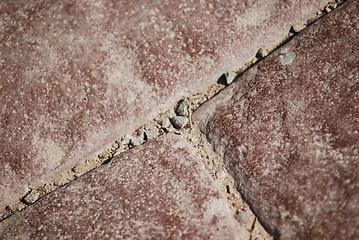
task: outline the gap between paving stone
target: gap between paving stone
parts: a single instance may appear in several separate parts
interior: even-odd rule
[[[265,50],[259,49],[256,55],[252,60],[236,69],[229,70],[229,75],[226,79],[225,73],[219,78],[217,82],[204,91],[193,95],[188,98],[190,101],[190,111],[189,122],[186,128],[181,130],[175,129],[170,123],[169,118],[175,115],[175,105],[169,109],[130,134],[121,137],[109,146],[106,146],[84,160],[79,162],[70,169],[64,172],[37,189],[32,189],[18,201],[6,207],[6,209],[0,209],[0,222],[18,211],[22,210],[44,196],[103,164],[108,163],[115,156],[135,146],[133,145],[140,145],[149,140],[170,132],[181,135],[186,138],[188,142],[198,150],[197,154],[201,156],[207,170],[214,179],[221,191],[229,202],[234,214],[240,225],[245,226],[250,233],[250,239],[268,239],[270,237],[249,208],[248,204],[242,199],[239,193],[236,189],[233,179],[224,168],[223,160],[212,150],[204,135],[192,125],[191,118],[191,113],[196,109],[238,78],[245,71],[287,42],[302,30],[346,1],[346,0],[330,1],[325,7],[314,16],[307,20],[307,24],[300,29],[291,28],[288,34],[281,41]],[[134,137],[138,136],[137,141],[131,141],[128,136]],[[243,216],[244,211],[248,216]],[[151,132],[150,136],[146,132]],[[246,219],[249,216],[250,220]]]
[[[196,153],[200,158],[206,169],[213,178],[218,188],[225,198],[229,201],[232,212],[238,222],[240,227],[245,229],[249,235],[248,239],[273,239],[266,231],[252,211],[247,203],[243,199],[237,190],[234,179],[228,172],[224,164],[223,158],[213,151],[212,145],[207,140],[206,136],[196,127],[183,129],[180,135],[188,141],[190,145],[194,146]]]
[[[315,124],[326,123],[325,118],[329,116],[321,113],[317,103],[324,99],[323,103],[333,104],[335,111],[335,99],[327,99],[325,95],[331,96],[331,91],[326,91],[331,88],[337,90],[338,88],[338,93],[344,100],[337,102],[340,103],[339,109],[348,108],[346,113],[350,113],[349,121],[343,120],[350,123],[344,130],[340,130],[341,121],[341,117],[336,116],[339,120],[333,123],[339,126],[339,134],[335,131],[330,133],[332,139],[342,138],[347,139],[346,135],[351,136],[352,132],[355,136],[355,129],[352,128],[354,112],[351,115],[350,99],[347,105],[344,98],[349,96],[344,94],[349,91],[346,87],[342,88],[338,87],[335,81],[332,85],[328,80],[328,87],[326,84],[314,92],[322,93],[321,97],[311,96],[304,99],[300,99],[298,104],[296,97],[291,97],[292,92],[285,90],[287,83],[294,79],[304,80],[303,91],[310,90],[311,81],[297,75],[299,74],[308,63],[304,61],[299,60],[296,65],[290,67],[286,66],[280,66],[289,62],[288,59],[283,58],[289,49],[297,54],[297,57],[305,60],[312,61],[319,59],[317,66],[321,66],[324,64],[332,66],[340,72],[349,72],[348,79],[344,76],[341,81],[352,86],[355,74],[355,66],[352,70],[353,61],[349,59],[355,57],[353,47],[353,37],[355,34],[355,27],[351,26],[355,23],[355,6],[357,7],[356,1],[349,1],[342,8],[337,10],[304,32],[288,43],[264,61],[255,66],[243,75],[240,80],[213,99],[198,110],[195,114],[194,120],[198,120],[202,131],[206,134],[208,139],[220,155],[225,157],[227,167],[234,177],[235,176],[242,193],[246,196],[251,205],[268,229],[276,235],[274,239],[297,239],[295,233],[299,236],[324,236],[332,234],[331,236],[337,236],[339,232],[344,233],[353,237],[355,234],[355,220],[354,207],[353,211],[343,208],[344,212],[336,213],[337,208],[342,206],[355,206],[352,195],[355,200],[355,184],[350,188],[343,188],[343,181],[347,184],[353,181],[353,173],[355,166],[351,171],[350,167],[355,165],[347,162],[355,158],[352,151],[345,151],[345,149],[355,149],[355,142],[347,143],[343,146],[331,146],[334,144],[329,143],[328,147],[324,147],[326,152],[324,157],[318,155],[318,151],[307,152],[297,155],[292,153],[293,148],[288,149],[288,144],[294,146],[294,151],[299,152],[306,149],[306,143],[312,142],[310,133],[314,131],[314,144],[318,136],[325,134],[324,139],[328,137],[326,133],[330,130],[323,130],[319,125],[319,128],[303,127],[310,132],[303,135],[303,130],[297,131],[303,126],[309,125],[306,122],[313,120]],[[278,109],[273,103],[283,101],[284,106],[293,103],[302,106],[299,108],[310,111],[309,115],[296,111],[299,109],[291,109],[293,114],[283,115],[282,108]],[[342,159],[344,163],[340,161],[339,168],[334,163],[333,167],[319,168],[320,175],[316,174],[316,170],[307,173],[306,169],[309,161],[309,168],[317,163],[321,165],[320,161],[325,162],[323,166],[331,166],[331,162]],[[310,189],[315,189],[315,185],[320,187],[324,185],[332,186],[321,191],[329,194],[323,195],[314,190],[311,194]],[[340,59],[333,58],[333,51],[337,48],[341,48],[343,55],[339,51],[339,55],[343,57],[344,63]],[[325,83],[327,72],[321,72],[322,76],[318,73],[317,79]],[[338,37],[330,38],[333,33],[348,33],[348,37]],[[321,46],[327,46],[328,42],[333,43],[329,51],[321,51]],[[279,131],[278,135],[273,129],[277,127],[283,132],[282,125],[285,129],[284,138]],[[323,176],[323,178],[314,182],[309,179],[315,176]],[[273,76],[266,76],[264,72],[273,74],[280,77],[273,81]],[[257,119],[257,116],[266,122],[270,122],[268,130],[263,122]],[[320,149],[328,140],[323,140],[315,149]],[[286,151],[281,151],[282,147],[277,147],[278,143],[275,139],[279,140]],[[267,112],[270,121],[266,121],[266,116],[263,117],[262,112]],[[294,178],[293,183],[289,187],[285,178],[289,181]],[[279,172],[273,172],[270,167],[279,168]],[[311,209],[323,205],[327,208],[316,208],[314,211]],[[333,223],[329,221],[330,217],[338,221]],[[338,193],[335,190],[333,195],[331,189],[339,188]],[[260,151],[268,149],[273,150],[274,146],[274,152]],[[318,84],[316,80],[316,76],[314,73],[314,85]],[[285,124],[284,120],[286,120],[289,130],[285,128]],[[255,125],[244,123],[248,120]],[[233,91],[237,93],[232,95],[234,86],[238,87]],[[245,151],[245,156],[240,156],[242,151]],[[270,89],[271,94],[267,96],[268,88]],[[336,154],[336,151],[340,151],[339,158]],[[303,48],[303,46],[309,46],[314,48]],[[264,146],[259,142],[265,140]],[[269,157],[263,159],[263,154]],[[275,181],[279,178],[285,181]],[[290,123],[294,123],[294,125],[288,124],[288,118]],[[281,167],[277,167],[278,160]],[[295,175],[300,177],[299,178],[294,179]],[[291,194],[282,196],[287,192]],[[318,37],[325,41],[317,40]],[[278,99],[278,94],[283,98]],[[212,112],[217,110],[217,115]],[[297,161],[297,159],[305,161],[303,162]],[[268,174],[268,168],[272,171]],[[273,199],[278,201],[272,201],[267,199]],[[335,153],[331,156],[330,151]],[[276,93],[272,93],[273,88]],[[222,94],[226,92],[230,95]],[[240,126],[242,121],[244,126]],[[309,184],[304,183],[309,180]],[[277,187],[275,182],[279,182]],[[350,215],[354,219],[348,218]],[[289,58],[293,56],[288,54]],[[279,121],[278,119],[275,115],[279,116]],[[298,122],[300,126],[296,127]],[[347,46],[342,49],[343,45]],[[348,198],[342,199],[343,196]],[[349,74],[353,70],[353,74]],[[248,99],[249,103],[245,103]],[[323,182],[318,184],[315,182]],[[284,109],[285,114],[287,109]],[[236,133],[233,133],[234,128]],[[281,162],[281,157],[284,158]],[[301,175],[300,170],[303,170]],[[240,87],[242,84],[244,88]],[[332,210],[334,213],[330,214]]]
[[[8,105],[13,111],[6,112],[5,117],[10,116],[14,120],[6,124],[5,134],[10,136],[10,141],[5,141],[5,154],[15,158],[5,160],[6,164],[2,168],[5,182],[1,208],[11,203],[33,188],[37,188],[62,172],[68,170],[70,166],[87,157],[95,150],[107,145],[118,137],[134,130],[167,109],[180,98],[205,89],[216,80],[222,73],[248,62],[255,56],[258,48],[267,49],[284,39],[291,27],[296,30],[301,28],[307,20],[326,4],[326,0],[300,2],[295,0],[289,4],[281,4],[275,0],[261,0],[263,4],[252,4],[246,0],[241,4],[234,0],[216,5],[195,3],[187,5],[184,0],[179,0],[178,4],[167,0],[168,7],[146,1],[139,7],[129,3],[130,27],[118,12],[106,11],[99,17],[103,20],[98,21],[89,15],[91,24],[77,21],[82,9],[98,12],[97,5],[89,4],[74,4],[68,16],[67,5],[56,4],[48,11],[44,5],[35,4],[43,17],[48,18],[52,12],[60,13],[59,19],[52,24],[38,25],[42,18],[30,22],[36,25],[35,32],[22,29],[20,25],[27,21],[24,17],[33,15],[33,11],[27,11],[32,5],[26,4],[20,8],[26,10],[26,16],[18,15],[21,19],[15,21],[16,29],[20,34],[13,35],[19,43],[26,41],[22,33],[38,35],[40,40],[56,37],[64,28],[81,36],[79,40],[64,39],[50,48],[55,51],[61,66],[43,64],[41,74],[36,66],[28,70],[46,82],[46,86],[39,81],[34,81],[41,89],[34,88],[25,75],[20,80],[20,89],[25,84],[31,87],[23,93],[30,92],[43,97],[30,99],[36,105],[44,104],[51,109],[47,111],[41,108],[33,109],[30,104],[20,105],[27,99],[22,97],[20,102],[7,99]],[[12,77],[17,76],[16,67],[20,62],[5,62],[5,74],[10,76],[5,92],[16,98],[16,93],[10,85]],[[15,52],[20,54],[32,55],[33,46],[18,44]],[[102,49],[103,44],[93,37],[93,30],[102,36],[109,35],[109,43]],[[67,84],[69,88],[57,85],[57,79],[63,79],[63,73],[75,81]],[[107,7],[117,7],[124,15],[127,10],[117,6],[113,6],[107,1],[100,0],[104,7],[100,7],[100,12]],[[48,63],[44,49],[40,47],[35,55],[41,54],[40,62]],[[74,56],[81,53],[84,48],[84,54],[92,56],[89,63]],[[198,7],[201,11],[198,19],[189,13]],[[90,46],[81,41],[81,37],[87,35],[90,39]],[[5,55],[11,58],[11,40],[9,47],[5,47]],[[115,23],[114,28],[101,27],[105,22]],[[142,22],[139,30],[136,23],[143,20],[143,13],[145,18],[153,21]],[[22,133],[31,133],[34,123],[38,129],[35,135]],[[131,51],[124,64],[118,60],[129,54],[127,50]],[[146,85],[132,84],[133,77]],[[118,27],[127,29],[125,35],[117,31]],[[104,56],[107,64],[96,65]],[[11,18],[6,17],[5,25],[12,25]],[[90,91],[86,98],[79,96],[79,91],[83,93]],[[180,9],[173,17],[170,8]],[[37,116],[45,117],[46,124],[42,124]],[[79,72],[70,70],[75,65],[81,68]],[[56,98],[49,90],[60,91]],[[150,92],[140,93],[150,84]],[[40,29],[53,29],[49,35]],[[172,48],[171,42],[176,43],[175,56]],[[158,34],[151,34],[151,26],[155,28]],[[21,147],[24,142],[20,138],[32,143]],[[74,51],[67,50],[67,45],[75,47]],[[123,88],[116,84],[122,78]],[[60,106],[55,102],[57,98],[62,99]],[[105,55],[107,50],[112,51],[116,54]],[[24,111],[32,113],[29,119],[28,113],[23,116]],[[18,116],[21,122],[19,127],[16,120]],[[151,109],[143,108],[144,103]],[[138,10],[143,7],[149,11]],[[59,165],[60,157],[64,163]],[[68,18],[76,21],[69,23]],[[118,50],[118,43],[123,47]],[[56,157],[51,157],[54,150]],[[45,73],[52,70],[54,74]],[[173,29],[176,36],[173,40]],[[71,58],[77,59],[74,64]],[[111,111],[100,111],[105,108]],[[96,81],[101,83],[90,85]],[[141,115],[146,119],[138,119]],[[14,142],[13,148],[9,142]]]

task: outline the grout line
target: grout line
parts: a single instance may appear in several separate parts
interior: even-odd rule
[[[186,139],[188,143],[192,146],[195,151],[195,153],[201,160],[208,173],[210,174],[222,195],[227,201],[230,207],[232,215],[237,222],[238,227],[245,238],[250,239],[252,235],[264,240],[273,239],[267,231],[265,231],[263,226],[259,223],[255,221],[256,217],[249,205],[242,197],[239,191],[237,190],[235,181],[226,168],[223,157],[214,151],[212,146],[208,141],[205,135],[199,130],[197,126],[185,129],[181,132],[181,136]],[[255,223],[258,230],[254,233],[252,232],[254,228]]]
[[[98,154],[94,154],[72,166],[69,170],[63,172],[36,189],[31,189],[22,197],[16,202],[7,206],[5,209],[0,209],[0,222],[4,220],[17,212],[21,211],[43,197],[61,187],[75,180],[81,176],[95,169],[100,166],[108,163],[116,156],[138,145],[140,145],[151,139],[153,139],[165,134],[172,133],[182,135],[185,131],[190,132],[194,127],[191,119],[191,115],[197,108],[220,92],[234,81],[238,80],[242,73],[248,70],[258,62],[262,60],[289,41],[303,30],[348,0],[335,0],[330,2],[320,11],[314,16],[308,20],[304,28],[300,29],[295,29],[291,28],[288,34],[274,46],[268,47],[268,50],[259,49],[257,53],[250,62],[244,64],[238,68],[229,72],[235,72],[236,76],[227,84],[222,82],[225,77],[226,72],[219,78],[217,82],[210,86],[207,90],[194,94],[188,98],[190,100],[189,115],[189,123],[190,127],[182,130],[175,129],[170,123],[169,118],[176,115],[173,106],[165,112],[160,114],[152,120],[147,122],[141,127],[130,134],[121,137],[113,142],[111,146],[107,146],[96,152],[101,152]],[[210,174],[215,178],[215,173]]]
[[[253,240],[251,239],[255,237],[253,236],[252,235],[255,228],[255,225],[257,221],[257,217],[255,217],[252,224],[250,232],[251,232],[250,237],[250,239],[248,240]]]

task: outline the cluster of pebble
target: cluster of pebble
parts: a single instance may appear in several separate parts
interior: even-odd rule
[[[184,99],[179,101],[179,102],[175,110],[176,115],[170,118],[170,121],[174,128],[178,129],[182,129],[187,126],[187,125],[189,122],[190,113],[189,108],[190,101],[186,98]]]
[[[165,132],[171,132],[175,129],[179,130],[185,128],[189,124],[190,112],[189,108],[190,104],[190,100],[186,98],[179,101],[175,109],[175,115],[172,117],[166,117],[158,122],[160,126],[156,126],[156,124],[146,126],[142,129],[140,129],[133,134],[132,135],[128,134],[123,137],[121,141],[122,144],[132,147],[140,145],[146,141],[153,139]]]

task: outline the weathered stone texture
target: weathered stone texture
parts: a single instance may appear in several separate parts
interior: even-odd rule
[[[107,164],[85,175],[71,183],[41,199],[21,212],[14,215],[0,223],[0,239],[7,239],[79,239],[230,239],[240,239],[237,222],[231,215],[228,204],[218,191],[213,181],[200,161],[194,156],[190,147],[180,136],[168,135],[156,140],[152,140],[117,157]]]
[[[213,145],[216,151],[223,155],[228,168],[236,179],[239,189],[264,224],[280,239],[359,239],[359,69],[359,51],[358,1],[349,1],[308,28],[267,58],[245,73],[233,84],[204,105],[194,115],[194,119]]]
[[[239,66],[253,57],[258,49],[271,46],[284,37],[292,25],[303,23],[327,2],[298,0],[286,2],[272,0],[252,1],[183,1],[144,1],[138,2],[125,0],[115,1],[104,0],[94,1],[67,0],[61,1],[49,0],[1,0],[0,5],[0,95],[1,103],[0,124],[0,148],[2,152],[0,160],[0,208],[45,182],[55,175],[119,137],[131,132],[180,99],[180,97],[205,88],[231,67]]]

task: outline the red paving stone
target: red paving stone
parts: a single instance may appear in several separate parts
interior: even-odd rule
[[[175,135],[168,135],[159,139],[150,141],[115,158],[108,164],[92,171],[73,182],[41,199],[36,203],[0,223],[0,239],[45,239],[119,239],[240,239],[237,222],[231,214],[226,200],[221,196],[203,165],[193,154],[191,149],[183,138]]]
[[[199,121],[199,125],[217,152],[223,155],[227,166],[237,181],[239,189],[264,224],[281,239],[359,239],[359,69],[359,44],[358,40],[359,32],[358,23],[359,1],[348,1],[347,3],[305,30],[274,53],[246,72],[232,85],[200,108],[194,115],[194,120]]]
[[[285,37],[291,27],[304,23],[325,5],[327,1],[294,1],[286,2],[270,0],[256,1],[190,1],[143,1],[139,4],[132,1],[104,1],[2,0],[0,4],[0,84],[1,113],[0,146],[2,151],[0,169],[0,208],[24,195],[30,188],[35,188],[120,136],[131,132],[170,106],[182,96],[204,89],[214,82],[224,71],[241,65],[252,58],[258,49],[272,46]]]

